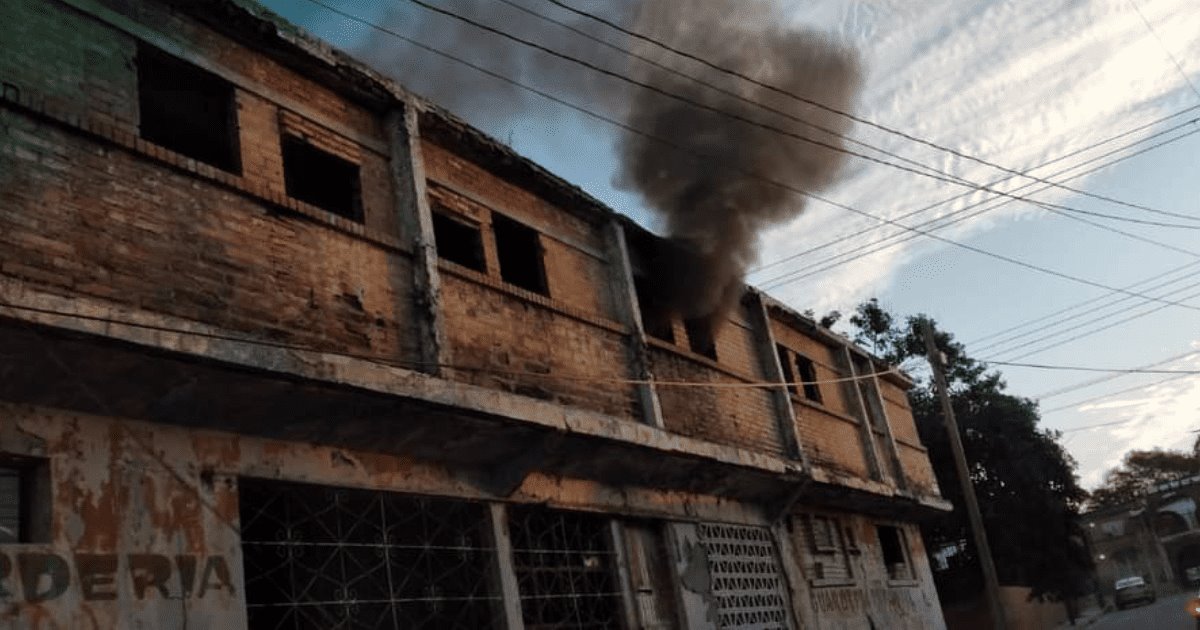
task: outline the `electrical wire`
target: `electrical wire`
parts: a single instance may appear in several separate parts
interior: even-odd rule
[[[1079,327],[1095,323],[1121,315],[1127,310],[1102,314],[1080,324],[1074,324],[1071,328],[1054,332],[1029,341],[1013,344],[1021,339],[1049,329],[1065,325],[1073,321],[1119,305],[1123,302],[1133,299],[1125,295],[1105,305],[1064,317],[1022,333],[973,350],[977,355],[991,349],[998,356],[1066,334],[1077,331]],[[1200,280],[1160,295],[1164,297],[1173,297],[1200,285]],[[1183,276],[1143,290],[1151,290],[1193,278],[1195,276]],[[1140,317],[1158,311],[1154,309],[1137,316]],[[1197,298],[1197,294],[1191,294],[1182,299]],[[1000,346],[1009,346],[996,349]]]
[[[1187,378],[1191,374],[1178,374],[1154,381],[1133,386],[1120,390],[1107,393],[1049,409],[1039,411],[1044,416],[1047,414],[1078,407],[1095,402],[1130,392],[1144,389]]]
[[[764,288],[778,288],[838,267],[875,253],[886,250],[912,240],[917,236],[910,234],[906,236],[900,231],[817,261],[758,283]],[[1003,200],[994,205],[963,216],[955,216],[969,210],[997,200],[993,198],[971,204],[959,210],[916,224],[917,228],[935,224],[950,217],[956,217],[930,229],[938,230],[984,214],[1008,204],[1013,200]],[[1062,215],[1084,223],[1171,251],[1198,257],[1197,252],[1119,230],[1110,226],[1102,226],[1081,218]],[[1113,164],[1142,154],[1191,136],[1200,132],[1200,126],[1185,133],[1109,162],[1094,167],[1086,171],[1072,175],[1067,179],[1074,179],[1108,167]],[[878,225],[873,228],[860,231],[849,238],[883,227]],[[935,206],[930,206],[921,210],[904,215],[910,216]],[[1178,126],[1183,127],[1195,122],[1200,122],[1200,118]],[[809,251],[821,250],[825,246],[818,246]],[[877,245],[874,249],[867,249]]]
[[[1193,215],[1168,212],[1073,188],[1000,165],[848,112],[827,105],[815,100],[758,80],[744,73],[724,67],[700,56],[677,48],[570,5],[560,0],[544,0],[550,3],[582,17],[588,18],[639,40],[703,65],[709,68],[794,100],[925,146],[949,153],[955,156],[1003,171],[1013,176],[1026,177],[1038,182],[1063,189],[1073,193],[1148,212],[1192,220],[1200,218]],[[419,0],[408,0],[418,4],[424,4]]]
[[[983,350],[992,346],[977,347],[976,344],[995,338],[1031,325],[1037,324],[1080,308],[1086,307],[1114,296],[1108,293],[1078,302],[1049,313],[969,341],[963,344],[976,350]],[[1128,285],[1124,288],[1133,288],[1159,279],[1200,265],[1200,261],[1194,261],[1142,279]],[[1119,298],[1110,305],[1114,304],[1128,298]]]
[[[1124,377],[1127,374],[1114,374],[1106,376],[1100,377],[1049,391],[1032,397],[1033,398],[1040,401],[1065,394],[1074,391],[1087,388],[1098,384]],[[1140,369],[1147,369],[1182,360],[1195,355],[1200,354],[1200,351],[1192,349],[1186,352],[1168,357],[1164,359],[1137,367]]]
[[[565,100],[537,88],[531,87],[501,73],[493,71],[369,21],[332,7],[318,0],[305,0],[312,4],[323,7],[332,12],[411,44],[416,47],[457,62],[492,77],[598,120],[652,140],[679,152],[710,160],[719,160],[721,156],[707,155],[693,151],[670,140],[649,133]],[[825,204],[924,235],[931,239],[1041,273],[1077,283],[1145,298],[1146,296],[1054,270],[943,237],[837,202],[825,197],[737,167],[730,167],[748,176]],[[1166,302],[1189,310],[1200,310],[1200,307],[1174,302]]]
[[[1064,154],[1030,169],[1035,170],[1044,168],[1160,124],[1190,112],[1200,109],[1200,105],[1195,105],[1158,119],[1138,126],[1084,147]],[[751,268],[750,273],[757,273],[881,228],[877,224],[855,232],[845,235],[791,255]],[[1098,160],[1186,126],[1200,122],[1200,118],[1195,118],[1181,124],[1153,134],[1102,155],[1091,158],[1079,164],[1065,168],[1045,176],[1047,178],[1055,177]],[[969,196],[974,193],[965,191],[897,217],[903,219]],[[988,183],[995,186],[1012,178],[1003,177]],[[993,198],[966,207],[952,213],[948,216],[992,200]],[[1105,164],[1106,166],[1139,154],[1121,157]],[[1033,186],[1033,183],[1027,183],[1014,190],[1020,191]],[[1069,177],[1067,181],[1073,180],[1086,172]]]
[[[1151,226],[1191,230],[1200,230],[1200,225],[1192,225],[1145,220],[1074,208],[1060,204],[1036,200],[996,189],[949,174],[934,174],[911,167],[898,164],[803,135],[789,130],[683,96],[668,90],[609,69],[575,56],[557,51],[547,46],[455,12],[420,0],[404,0],[426,10],[464,23],[479,29],[562,60],[571,62],[594,72],[632,85],[667,98],[710,113],[812,145],[913,174],[943,182],[983,191],[1032,204],[1052,212],[1074,213]],[[1200,220],[1200,218],[1181,214],[1190,220]],[[317,0],[308,0],[317,4],[323,4]],[[791,115],[779,112],[783,116]]]

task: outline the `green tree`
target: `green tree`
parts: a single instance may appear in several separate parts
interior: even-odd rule
[[[1040,428],[1036,402],[1008,393],[1000,375],[967,355],[965,347],[946,332],[937,331],[935,343],[945,356],[948,388],[1001,583],[1031,587],[1035,596],[1057,599],[1084,593],[1092,563],[1077,519],[1087,495],[1075,476],[1075,463],[1058,442],[1060,434]],[[908,393],[919,433],[929,453],[943,496],[954,505],[953,511],[928,522],[922,529],[929,551],[957,548],[948,571],[934,573],[942,596],[949,601],[977,595],[982,586],[962,495],[938,399],[929,379],[923,379]],[[928,318],[922,314],[898,321],[873,299],[859,306],[849,321],[855,327],[854,338],[894,363],[925,356],[923,324]]]
[[[1107,507],[1133,502],[1151,493],[1154,487],[1162,483],[1200,475],[1200,455],[1197,451],[1200,444],[1199,439],[1191,453],[1159,449],[1130,451],[1125,456],[1121,465],[1108,471],[1103,484],[1091,494],[1090,503],[1093,507]]]

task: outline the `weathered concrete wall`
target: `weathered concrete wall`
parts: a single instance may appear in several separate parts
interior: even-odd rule
[[[803,575],[793,586],[803,627],[831,630],[872,630],[876,629],[935,630],[944,628],[938,598],[919,531],[916,526],[877,521],[859,516],[807,510],[792,515],[788,521],[786,545],[798,560]],[[909,563],[909,576],[899,579],[889,579],[876,528],[880,524],[895,526],[902,531]],[[835,528],[831,547],[817,546],[812,533],[810,516],[824,516]],[[826,565],[823,570],[816,567],[817,562]]]

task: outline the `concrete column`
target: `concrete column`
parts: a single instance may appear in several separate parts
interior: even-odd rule
[[[513,552],[509,535],[506,505],[497,503],[489,504],[491,525],[497,561],[498,582],[500,586],[504,621],[507,630],[523,630],[524,628],[517,580],[513,565]]]
[[[786,383],[776,347],[776,342],[770,326],[770,320],[762,295],[754,290],[748,293],[747,308],[765,380],[780,383],[779,387],[770,388],[780,438],[789,457],[800,461],[805,472],[810,471],[810,463],[806,453],[801,444],[797,429],[797,420],[789,389],[790,384]]]
[[[885,479],[874,438],[872,425],[865,401],[858,383],[858,376],[850,349],[844,346],[840,355],[846,376],[855,379],[845,383],[845,387],[850,391],[850,404],[858,411],[854,415],[861,421],[860,433],[867,459],[868,468],[871,478],[880,481]]]
[[[872,396],[867,402],[876,412],[881,422],[888,456],[892,461],[896,487],[903,489],[908,489],[908,480],[900,458],[898,446],[891,428],[891,423],[886,411],[886,405],[882,396],[882,390],[878,376],[872,376],[869,382]]]
[[[645,329],[638,306],[632,266],[624,230],[618,221],[613,220],[609,222],[608,238],[608,257],[612,264],[611,283],[620,320],[630,331],[626,341],[632,372],[636,378],[649,381],[653,380]],[[653,383],[644,383],[637,386],[640,405],[643,411],[643,420],[646,424],[660,428],[664,427],[661,405]]]
[[[436,375],[440,373],[440,366],[447,362],[444,325],[440,309],[440,283],[432,218],[426,191],[426,180],[420,143],[419,114],[413,106],[407,104],[403,111],[394,111],[387,117],[386,124],[391,150],[390,166],[397,209],[401,225],[401,239],[411,247],[413,255],[413,297],[417,314],[420,355],[422,371]]]

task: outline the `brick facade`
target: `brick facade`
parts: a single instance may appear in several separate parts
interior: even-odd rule
[[[698,353],[681,317],[669,315],[672,342],[648,336],[631,280],[645,262],[635,250],[657,239],[522,157],[344,56],[240,0],[175,1],[65,0],[48,3],[0,0],[0,336],[0,430],[0,481],[47,475],[45,528],[32,540],[0,541],[0,627],[36,627],[42,617],[69,628],[88,618],[109,627],[256,628],[266,604],[237,520],[252,520],[237,487],[247,478],[287,497],[304,483],[355,488],[312,492],[334,503],[367,491],[438,497],[484,519],[496,627],[518,628],[553,609],[530,610],[508,530],[541,522],[600,523],[601,539],[570,543],[608,546],[618,590],[642,593],[637,606],[617,594],[597,612],[648,626],[654,605],[675,619],[663,627],[706,627],[741,601],[688,581],[731,543],[769,558],[738,570],[763,571],[753,617],[786,627],[873,627],[892,613],[902,628],[942,626],[913,515],[945,509],[904,395],[910,382],[846,340],[752,290],[716,329],[713,357]],[[229,163],[197,156],[202,140],[153,137],[147,101],[150,61],[160,56],[230,93]],[[344,206],[302,193],[295,180],[323,163],[340,169]],[[837,544],[812,545],[811,514],[836,520],[845,575],[827,580],[818,564]],[[448,224],[462,239],[459,258],[437,248]],[[407,599],[379,594],[398,620]],[[381,505],[425,500],[377,495]],[[287,155],[299,141],[312,164]],[[343,596],[337,614],[353,614]]]

